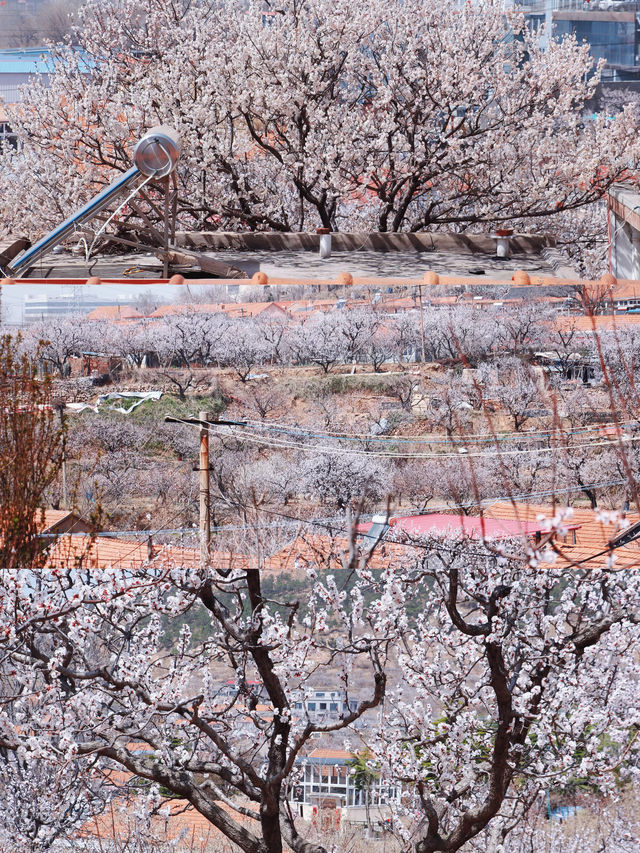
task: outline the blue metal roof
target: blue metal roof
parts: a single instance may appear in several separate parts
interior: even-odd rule
[[[49,48],[36,48],[12,49],[0,50],[0,73],[7,73],[30,74],[51,72],[52,68],[52,64]]]
[[[5,49],[0,50],[0,74],[27,74],[50,73],[54,70],[54,60],[51,55],[51,50],[46,47],[35,47],[33,48]],[[92,64],[88,57],[84,57],[87,68]],[[85,54],[80,49],[78,53]]]

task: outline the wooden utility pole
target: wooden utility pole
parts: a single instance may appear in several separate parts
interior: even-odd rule
[[[207,411],[200,411],[198,418],[178,418],[170,416],[165,416],[165,422],[187,424],[200,426],[200,452],[198,469],[193,469],[199,471],[200,496],[199,509],[200,559],[200,568],[205,568],[208,564],[210,556],[211,533],[210,524],[210,467],[209,434],[212,426],[247,426],[246,422],[218,419],[214,419],[214,415]]]
[[[66,442],[65,419],[64,413],[66,404],[64,399],[54,399],[53,406],[58,412],[60,419],[60,429],[62,433],[62,449],[61,464],[62,486],[62,499],[61,497],[62,508],[68,509],[67,480],[66,453]]]
[[[422,363],[424,364],[426,360],[425,357],[425,338],[424,327],[423,308],[423,304],[422,283],[420,283],[419,288],[420,312],[421,341],[421,347]]]
[[[209,422],[213,419],[213,415],[207,411],[201,411],[198,416],[201,423],[200,438],[199,478],[200,486],[199,517],[200,549],[200,565],[203,569],[209,561],[211,536],[210,525],[210,464],[209,441]]]

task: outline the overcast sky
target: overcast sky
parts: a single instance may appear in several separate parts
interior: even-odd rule
[[[133,304],[139,295],[150,291],[157,296],[162,304],[173,303],[183,290],[185,286],[155,285],[147,281],[142,281],[115,285],[104,284],[81,287],[84,296],[99,296],[108,302],[122,297],[124,304]],[[27,294],[34,297],[57,296],[73,291],[68,285],[60,285],[36,283],[23,280],[16,284],[2,286],[1,301],[3,323],[18,324],[22,323],[24,301]],[[204,287],[211,287],[211,282],[201,285],[192,281],[188,284],[192,293]],[[225,301],[222,288],[219,301]]]

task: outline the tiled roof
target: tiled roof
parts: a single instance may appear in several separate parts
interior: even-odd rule
[[[90,529],[89,525],[85,522],[77,515],[69,510],[43,509],[45,510],[37,510],[35,517],[36,530],[38,534],[63,533],[73,531],[80,533],[86,532]]]
[[[199,549],[152,543],[150,555],[147,540],[132,541],[115,537],[97,536],[92,539],[88,536],[70,536],[63,533],[56,538],[49,551],[47,565],[51,567],[106,568],[115,568],[138,569],[152,565],[158,567],[170,566],[187,567],[198,567],[200,562],[200,553]],[[209,560],[209,566],[221,569],[244,569],[257,568],[256,559],[241,553],[228,551],[212,550]]]
[[[87,319],[92,320],[125,320],[142,318],[143,315],[136,309],[128,305],[110,305],[108,306],[101,306],[93,310],[87,315]]]
[[[309,753],[307,757],[314,759],[341,759],[348,760],[354,758],[354,754],[345,750],[316,748]]]
[[[199,553],[195,549],[179,548],[172,546],[152,546],[151,561],[146,542],[134,542],[110,537],[98,536],[92,539],[87,536],[69,536],[64,534],[56,539],[49,552],[47,565],[50,567],[115,568],[139,569],[152,563],[159,565],[197,566],[199,562]]]
[[[607,548],[611,540],[624,530],[611,523],[600,520],[596,511],[588,508],[573,507],[571,517],[566,519],[565,525],[575,530],[575,547],[594,554]],[[513,504],[507,501],[499,501],[484,509],[484,518],[505,519],[517,519],[524,522],[534,521],[541,515],[551,520],[558,511],[559,506],[521,503]],[[617,556],[629,552],[637,557],[640,553],[640,539],[622,548],[615,549]],[[640,521],[640,514],[636,512],[626,512],[625,517],[630,525]]]
[[[620,547],[613,550],[612,555],[607,551],[602,554],[602,548],[597,550],[593,547],[559,544],[553,558],[548,562],[540,562],[539,568],[545,568],[552,567],[557,568],[570,567],[590,569],[600,569],[612,567],[616,569],[627,568],[640,568],[640,550],[629,547]]]
[[[317,307],[328,308],[335,306],[336,299],[324,299],[311,302],[307,300],[287,301],[275,301],[219,303],[169,304],[159,306],[149,317],[157,318],[191,312],[204,313],[223,313],[230,317],[254,317],[263,313],[272,313],[287,316],[292,313],[305,312]]]
[[[166,803],[167,812],[154,815],[151,819],[151,829],[154,841],[162,847],[163,842],[181,840],[180,849],[198,851],[226,849],[226,840],[222,833],[202,815],[193,808],[187,800],[179,799],[171,799]],[[134,837],[138,841],[139,825],[136,815],[137,805],[135,793],[112,802],[103,813],[87,821],[79,831],[78,836],[84,838],[95,838],[101,846],[95,849],[102,849],[101,844],[115,840],[125,849]],[[250,818],[231,809],[222,802],[217,802],[218,806],[229,813],[237,823],[246,824],[254,823]],[[249,801],[244,801],[240,804],[250,810],[253,806]]]
[[[265,569],[274,572],[304,573],[308,568],[316,571],[333,570],[342,570],[349,564],[350,554],[350,542],[346,536],[333,537],[326,534],[317,533],[300,536],[274,554],[265,561]],[[366,564],[372,569],[382,569],[407,558],[410,553],[406,545],[392,542],[381,542],[376,548]],[[360,537],[356,544],[358,555],[364,555],[374,543]]]
[[[69,510],[62,510],[46,509],[44,512],[44,519],[42,525],[39,524],[39,532],[45,532],[67,517],[71,514]],[[37,513],[36,520],[40,523],[40,513]]]
[[[339,569],[343,568],[341,556],[347,544],[346,538],[334,539],[324,534],[311,534],[298,537],[267,559],[265,566],[275,572],[303,572],[309,568],[316,569]]]
[[[607,331],[628,326],[634,326],[640,324],[640,314],[618,314],[614,315],[608,314],[607,315],[581,316],[569,315],[559,316],[556,320],[557,327],[568,329],[574,328],[578,331]]]
[[[640,299],[640,281],[630,280],[622,280],[613,285],[611,291],[611,295],[614,301],[628,299]]]
[[[79,528],[83,528],[87,525],[76,514],[68,510],[64,510],[44,509],[44,519],[42,524],[40,524],[41,517],[39,512],[35,515],[39,525],[39,533],[47,533],[65,521],[67,529]]]
[[[222,303],[196,303],[194,304],[175,304],[161,305],[148,316],[155,318],[159,318],[172,315],[176,315],[193,312],[202,313],[216,313],[221,311]]]
[[[495,503],[484,509],[483,518],[442,514],[406,517],[392,520],[391,528],[395,527],[409,535],[441,534],[449,532],[474,538],[484,537],[501,539],[543,533],[548,525],[539,516],[550,520],[556,513],[551,505],[536,505],[504,501]],[[265,561],[265,568],[269,571],[302,574],[309,569],[317,571],[342,569],[349,563],[350,543],[346,536],[337,537],[316,533],[298,537]],[[554,542],[561,555],[556,557],[556,565],[586,564],[591,567],[606,566],[609,543],[613,536],[621,532],[614,525],[599,521],[594,511],[586,509],[575,509],[573,517],[563,522],[569,533],[564,537],[555,537]],[[367,563],[370,569],[381,569],[412,559],[415,553],[411,543],[383,541],[377,545]],[[614,548],[616,566],[640,566],[640,539],[623,547]],[[373,543],[360,536],[356,544],[360,555],[364,554]],[[640,520],[640,514],[627,512],[626,517],[630,524]],[[371,525],[367,523],[358,525],[358,533],[366,533]]]

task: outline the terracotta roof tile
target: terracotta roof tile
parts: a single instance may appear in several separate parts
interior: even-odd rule
[[[618,314],[614,315],[609,314],[605,315],[584,316],[566,315],[558,317],[556,323],[558,328],[574,328],[578,331],[583,331],[587,332],[596,331],[606,331],[640,324],[640,314]]]
[[[611,540],[624,530],[611,523],[607,523],[598,519],[597,511],[587,508],[573,507],[571,517],[566,519],[566,525],[575,530],[575,546],[588,550],[592,555],[607,548]],[[524,522],[534,521],[541,515],[551,520],[560,507],[541,504],[513,503],[501,500],[484,509],[485,518],[506,519],[518,519]],[[640,539],[624,547],[624,552],[640,555]],[[636,512],[627,512],[624,517],[630,525],[640,521],[640,514]],[[569,538],[569,544],[573,544],[574,533],[570,533]],[[618,555],[623,550],[619,548],[615,551]]]
[[[44,509],[44,522],[39,528],[39,532],[44,533],[48,532],[59,525],[63,522],[72,529],[76,528],[80,529],[87,526],[85,522],[78,516],[70,510],[64,510]],[[36,519],[40,524],[40,516],[38,512]]]
[[[348,760],[354,758],[354,754],[345,750],[316,748],[310,752],[308,756],[309,758],[328,759],[344,759]]]
[[[109,568],[119,568],[138,569],[153,563],[159,565],[197,566],[199,562],[199,553],[195,549],[179,548],[172,546],[152,546],[151,560],[146,542],[135,542],[122,539],[100,536],[93,538],[86,536],[71,536],[63,534],[56,539],[49,552],[47,564],[50,567]]]
[[[614,569],[629,568],[640,568],[640,551],[627,547],[621,547],[614,549],[611,558],[609,553],[601,553],[590,547],[560,544],[554,560],[539,563],[539,568],[555,568],[572,567],[589,569],[614,567]]]
[[[154,841],[162,846],[163,842],[176,840],[181,837],[184,849],[203,851],[215,851],[225,839],[221,832],[190,805],[188,801],[180,799],[171,799],[165,804],[166,814],[157,814],[151,818],[151,829]],[[79,837],[99,839],[102,843],[114,840],[122,843],[138,837],[139,825],[136,817],[137,805],[135,793],[112,801],[106,811],[100,815],[87,821],[78,833]],[[219,806],[233,816],[234,820],[242,824],[253,824],[252,819],[235,811],[219,801]],[[251,809],[253,804],[248,801],[240,803],[243,807]]]
[[[87,315],[87,320],[132,320],[144,317],[139,311],[131,306],[125,305],[109,305],[107,306],[100,306],[96,308]]]
[[[199,313],[219,313],[222,309],[222,303],[197,303],[195,304],[173,304],[161,305],[149,315],[152,318],[161,318],[167,316],[176,315],[194,312]]]

